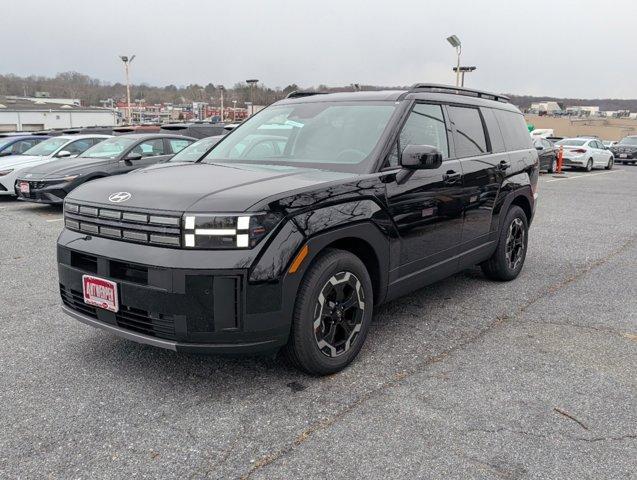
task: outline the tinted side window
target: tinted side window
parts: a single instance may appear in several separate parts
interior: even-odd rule
[[[493,109],[487,108],[482,108],[481,110],[487,129],[491,145],[491,151],[494,153],[501,153],[506,151],[501,131],[494,113]]]
[[[524,117],[521,114],[502,110],[495,110],[495,114],[501,129],[503,135],[506,148],[510,151],[521,150],[532,148],[532,143]]]
[[[169,142],[172,153],[177,153],[192,143],[192,142],[186,139],[169,139]]]
[[[479,112],[476,108],[471,108],[450,106],[449,109],[451,123],[455,126],[455,132],[454,139],[456,156],[460,158],[484,154],[487,152],[487,144],[481,116]]]
[[[83,139],[71,143],[62,148],[62,151],[67,151],[71,153],[71,155],[79,155],[93,145],[92,139]]]
[[[436,147],[441,151],[444,160],[449,157],[449,151],[446,128],[441,106],[437,105],[423,104],[416,104],[411,112],[400,133],[397,146],[392,151],[388,159],[389,166],[394,166],[398,165],[399,154],[409,145],[428,145]]]
[[[150,157],[155,156],[164,155],[164,146],[163,139],[156,139],[152,140],[149,140],[141,143],[132,149],[131,153],[137,153],[144,157]]]

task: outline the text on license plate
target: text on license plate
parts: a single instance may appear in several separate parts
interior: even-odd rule
[[[84,303],[113,312],[118,312],[119,308],[118,302],[117,285],[115,282],[88,275],[83,275],[82,279],[83,287],[83,291]]]
[[[628,158],[628,155],[626,154],[620,154],[620,158]]]
[[[20,192],[25,194],[29,194],[30,192],[30,186],[28,182],[20,182],[19,187]]]

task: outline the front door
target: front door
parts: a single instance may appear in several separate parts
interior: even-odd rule
[[[398,166],[400,155],[407,145],[429,145],[437,147],[444,156],[441,168],[428,170],[400,171],[394,180],[389,180],[386,184],[389,209],[399,233],[399,265],[390,273],[390,283],[400,284],[407,290],[440,278],[456,268],[458,263],[455,257],[460,242],[463,221],[462,214],[462,172],[459,160],[450,160],[449,133],[442,106],[434,104],[416,103],[402,128],[396,145],[388,161],[388,166]]]
[[[156,139],[150,139],[139,143],[129,150],[126,155],[135,154],[141,155],[141,158],[130,160],[123,159],[119,163],[119,169],[120,173],[125,173],[136,169],[145,167],[157,163],[168,160],[172,155],[167,148],[163,138],[158,138]]]

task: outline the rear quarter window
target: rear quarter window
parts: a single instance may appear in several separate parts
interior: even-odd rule
[[[500,153],[505,152],[506,149],[501,131],[493,109],[489,108],[483,108],[481,109],[488,133],[491,145],[491,151],[494,153]]]
[[[487,146],[484,128],[479,110],[475,108],[448,106],[451,122],[454,127],[454,140],[456,156],[460,158],[481,155],[487,153]]]
[[[530,137],[526,123],[522,114],[503,110],[495,110],[495,114],[503,136],[505,146],[508,151],[523,150],[532,148],[532,141]]]

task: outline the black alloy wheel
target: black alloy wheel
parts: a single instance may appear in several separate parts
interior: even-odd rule
[[[325,375],[337,372],[346,367],[358,354],[362,347],[371,323],[373,312],[374,298],[371,279],[365,266],[357,256],[347,251],[328,248],[315,258],[305,272],[298,291],[289,341],[282,352],[292,365],[312,375]]]

